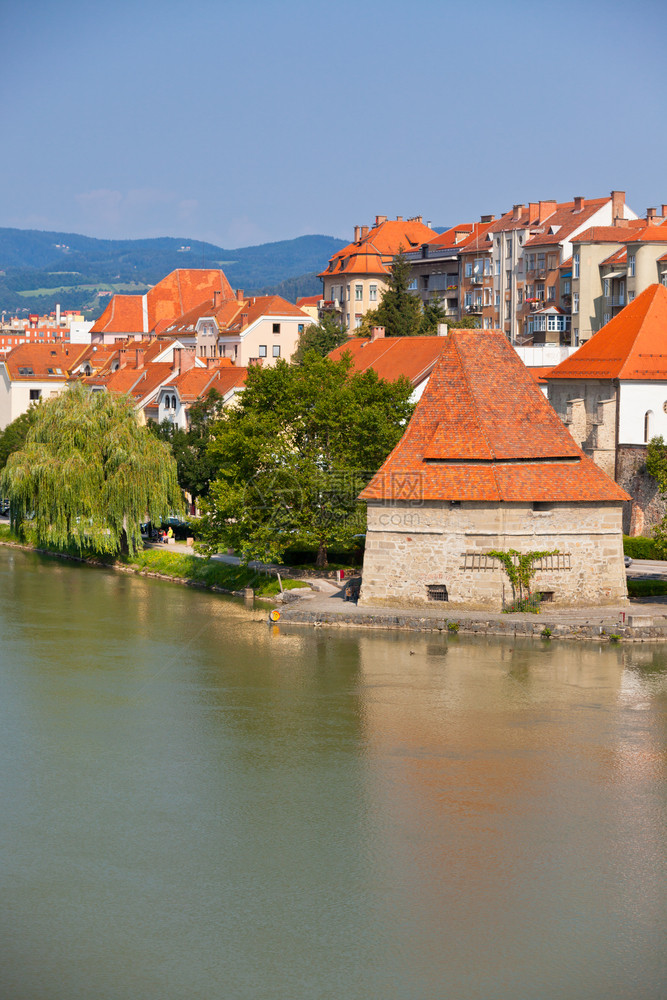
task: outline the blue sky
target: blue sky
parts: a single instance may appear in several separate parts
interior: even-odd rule
[[[228,248],[320,232],[350,239],[354,224],[369,224],[376,214],[417,215],[444,226],[508,210],[514,202],[605,196],[614,188],[626,190],[628,203],[638,212],[667,201],[664,55],[667,13],[665,0],[551,2],[515,0],[463,4],[458,0],[302,2],[298,0],[173,0],[96,4],[86,0],[31,0],[30,4],[3,3],[0,12],[2,55],[2,226],[70,231],[101,237],[128,238],[164,235],[206,239]]]

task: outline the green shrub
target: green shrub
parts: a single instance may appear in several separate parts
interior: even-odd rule
[[[658,596],[667,594],[667,580],[652,580],[628,578],[627,583],[629,596],[634,597],[641,597]]]
[[[624,554],[629,556],[634,559],[642,559],[659,560],[663,558],[655,544],[654,539],[643,536],[624,536],[623,544]]]
[[[541,635],[542,637],[547,639],[551,637],[552,635],[552,630],[548,627],[545,626],[542,630]]]
[[[460,626],[458,622],[448,622],[448,623],[447,627],[450,632],[457,633],[459,630]]]

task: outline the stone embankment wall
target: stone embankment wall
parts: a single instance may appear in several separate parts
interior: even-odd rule
[[[502,610],[503,599],[512,600],[510,583],[500,561],[487,555],[490,550],[558,551],[558,555],[544,559],[533,579],[533,589],[549,595],[548,599],[561,605],[622,603],[627,597],[622,542],[622,505],[582,503],[543,505],[534,510],[532,504],[500,504],[429,502],[417,507],[406,503],[383,504],[369,502],[367,531],[360,604],[431,605],[429,587],[446,587],[448,604],[464,608]]]

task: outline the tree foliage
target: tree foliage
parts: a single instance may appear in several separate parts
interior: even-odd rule
[[[651,439],[647,447],[646,470],[656,481],[661,494],[667,493],[667,447],[662,436],[658,436]],[[654,544],[663,557],[667,554],[667,513],[653,531]]]
[[[205,398],[196,401],[190,408],[188,430],[183,430],[169,421],[165,421],[161,424],[150,424],[151,428],[158,438],[167,442],[176,461],[178,482],[182,490],[190,494],[192,503],[196,505],[198,500],[207,494],[211,480],[215,476],[216,463],[209,451],[212,427],[223,411],[223,403],[222,396],[215,388],[211,388]]]
[[[411,265],[400,248],[398,253],[394,258],[388,283],[379,306],[375,311],[376,325],[384,326],[386,336],[391,337],[419,335],[422,321],[422,308],[420,299],[409,291]]]
[[[299,340],[299,345],[292,358],[293,363],[300,364],[309,350],[314,350],[321,356],[325,356],[338,346],[346,342],[348,338],[347,333],[331,315],[325,313],[317,324],[312,324],[306,327]]]
[[[30,408],[9,424],[0,434],[0,470],[4,468],[10,455],[24,446],[28,432],[33,424],[37,410],[36,404],[31,404]]]
[[[203,538],[210,549],[225,545],[240,549],[247,558],[279,560],[289,544],[317,549],[319,565],[326,565],[328,546],[349,543],[354,535],[365,531],[365,508],[356,500],[359,492],[400,438],[411,413],[411,385],[405,378],[390,384],[379,379],[373,371],[353,373],[349,355],[337,361],[308,352],[299,366],[291,366],[282,361],[272,368],[250,367],[245,389],[238,408],[226,411],[216,424],[210,449],[218,464],[218,474],[203,505]]]
[[[10,456],[0,478],[0,490],[10,499],[10,514],[13,528],[21,533],[28,529],[35,543],[63,547],[74,545],[83,550],[113,554],[122,549],[133,553],[141,545],[140,524],[147,519],[157,521],[182,509],[182,498],[176,479],[176,466],[167,446],[138,423],[131,399],[103,392],[90,393],[79,384],[57,397],[43,402],[38,407],[24,447]]]

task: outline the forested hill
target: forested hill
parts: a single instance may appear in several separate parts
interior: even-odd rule
[[[253,293],[278,286],[297,295],[318,293],[322,283],[313,276],[325,267],[329,257],[345,243],[333,237],[316,235],[230,250],[209,243],[170,237],[140,240],[102,240],[69,233],[0,228],[0,309],[9,312],[50,312],[58,301],[64,309],[82,309],[90,319],[100,314],[112,292],[143,292],[175,268],[196,267],[222,267],[232,286]]]

